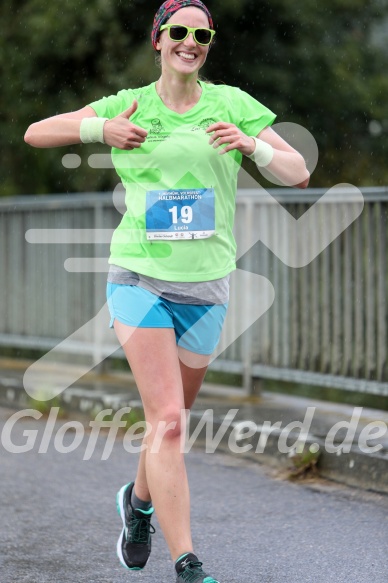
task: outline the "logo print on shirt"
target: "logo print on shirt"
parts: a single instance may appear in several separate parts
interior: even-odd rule
[[[150,130],[150,134],[159,134],[165,130],[160,120],[161,119],[156,118],[151,121],[152,126]]]
[[[216,120],[212,118],[205,118],[197,125],[193,127],[191,131],[194,131],[205,130],[211,125],[217,122],[216,121]]]

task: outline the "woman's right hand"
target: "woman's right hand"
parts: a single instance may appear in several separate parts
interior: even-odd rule
[[[142,128],[134,124],[130,121],[130,117],[134,114],[138,107],[138,103],[136,99],[127,110],[115,117],[105,122],[104,127],[104,140],[107,145],[124,150],[131,150],[135,148],[140,148],[145,141],[148,134],[148,132]]]

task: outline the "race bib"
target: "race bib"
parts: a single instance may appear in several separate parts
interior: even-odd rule
[[[213,188],[207,189],[191,189],[161,190],[147,191],[146,196],[146,235],[148,240],[174,240],[201,239],[211,237],[215,232],[215,197]]]

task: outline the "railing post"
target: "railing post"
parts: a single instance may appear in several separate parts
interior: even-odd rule
[[[241,347],[242,353],[241,358],[243,365],[243,386],[244,392],[247,397],[252,396],[253,392],[253,375],[252,371],[253,355],[253,326],[251,325],[246,329],[242,339]],[[254,227],[253,217],[254,211],[254,200],[249,200],[244,203],[244,211],[245,219],[244,224],[243,239],[244,249],[248,249],[247,255],[245,259],[247,263],[247,271],[253,272],[252,250],[250,247],[254,239],[254,235],[253,231]],[[249,322],[249,316],[252,311],[252,306],[254,291],[252,288],[252,279],[248,278],[247,283],[242,293],[243,303],[241,310],[244,318]]]
[[[94,318],[94,326],[93,339],[91,339],[93,347],[93,353],[92,355],[93,363],[96,368],[97,372],[102,373],[104,369],[104,360],[103,343],[104,335],[99,318]],[[103,258],[104,249],[104,245],[99,241],[100,231],[104,227],[103,204],[102,200],[94,202],[94,251],[95,267],[98,263],[98,259]],[[95,270],[94,275],[94,313],[96,314],[100,311],[105,300],[105,278],[102,277],[102,274]]]

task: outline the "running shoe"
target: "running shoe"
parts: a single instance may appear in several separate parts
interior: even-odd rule
[[[123,522],[123,528],[117,543],[117,555],[122,565],[128,569],[133,570],[139,570],[143,569],[147,562],[151,552],[151,535],[156,531],[151,524],[151,517],[154,511],[152,507],[147,511],[133,508],[131,502],[131,495],[134,485],[133,481],[121,488],[116,497],[117,510]]]
[[[220,583],[210,576],[205,573],[202,568],[202,564],[194,554],[190,553],[181,558],[183,559],[178,566],[179,571],[177,575],[176,583]]]

